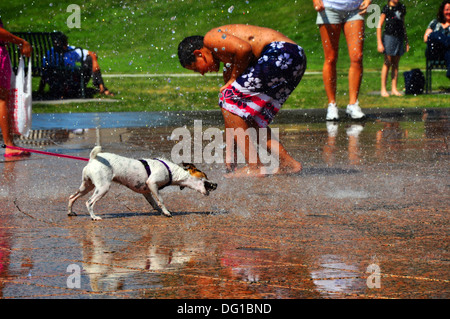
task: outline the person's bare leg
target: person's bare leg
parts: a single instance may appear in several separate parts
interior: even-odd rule
[[[227,173],[235,171],[237,168],[237,149],[236,145],[234,141],[234,133],[231,132],[227,130],[225,130],[226,136],[225,157],[225,162]],[[231,128],[229,129],[233,130],[235,129]]]
[[[8,146],[14,146],[13,137],[11,133],[10,124],[10,120],[7,107],[8,95],[8,91],[4,89],[0,88],[0,128],[2,133],[3,139],[3,143]],[[6,148],[4,153],[7,154],[20,153],[20,151],[10,149]]]
[[[398,90],[397,86],[398,78],[398,72],[400,56],[392,56],[392,69],[391,74],[392,82],[391,91],[392,95],[398,96],[402,96],[402,95]]]
[[[385,55],[385,57],[381,73],[381,96],[384,97],[389,97],[389,95],[387,91],[387,79],[389,71],[390,65],[391,65],[390,56]]]
[[[100,71],[100,66],[99,66],[97,54],[94,52],[89,52],[90,57],[91,55],[92,61],[92,70],[93,74],[96,72]],[[99,84],[99,88],[100,94],[103,94],[109,96],[114,96],[114,94],[110,92],[107,88],[105,88],[104,84]]]
[[[232,138],[236,142],[237,146],[244,156],[247,165],[223,176],[227,177],[227,178],[242,177],[263,176],[265,173],[264,168],[257,153],[257,149],[251,140],[248,128],[252,128],[246,120],[222,108],[222,112],[225,124],[227,144],[227,146],[233,145],[230,141]],[[229,153],[226,153],[226,161],[230,160],[233,156]],[[230,163],[226,163],[227,169],[234,168]],[[228,150],[226,152],[230,152],[233,150]]]
[[[267,150],[269,150],[272,155],[276,155],[279,161],[279,166],[278,170],[271,173],[278,174],[288,174],[297,173],[302,170],[302,164],[293,158],[279,141],[273,135],[271,130],[268,126],[267,128],[263,128],[263,130],[267,130]]]
[[[349,78],[349,104],[352,105],[357,102],[361,83],[362,79],[363,69],[363,56],[364,34],[364,20],[358,20],[356,21],[352,21],[345,23],[343,28],[347,43],[350,61]]]
[[[323,24],[319,26],[319,27],[324,53],[323,78],[326,94],[328,99],[328,103],[336,103],[336,90],[337,84],[336,65],[338,57],[338,53],[339,41],[341,30],[341,25],[337,24],[336,25],[330,24]]]

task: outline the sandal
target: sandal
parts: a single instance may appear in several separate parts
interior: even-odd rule
[[[21,157],[30,156],[31,154],[30,152],[26,151],[19,151],[21,152],[5,153],[4,156],[6,158]]]

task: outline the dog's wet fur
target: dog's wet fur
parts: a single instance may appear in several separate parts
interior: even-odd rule
[[[68,206],[68,216],[77,216],[72,210],[74,202],[95,188],[95,190],[93,194],[86,203],[87,208],[93,221],[102,219],[95,215],[93,209],[95,203],[103,197],[108,191],[113,181],[123,185],[138,193],[142,193],[152,207],[168,217],[172,216],[165,206],[161,197],[159,190],[164,187],[172,185],[179,186],[181,190],[186,187],[193,189],[204,195],[209,195],[209,193],[217,188],[217,184],[209,181],[205,173],[196,168],[195,164],[187,163],[183,163],[183,167],[165,159],[144,159],[148,164],[151,173],[149,175],[145,166],[140,160],[132,159],[110,153],[101,153],[101,146],[95,146],[91,152],[89,162],[83,170],[82,179],[82,183],[78,191],[70,196]]]

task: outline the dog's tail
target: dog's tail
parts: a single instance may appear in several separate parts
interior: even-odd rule
[[[102,149],[101,146],[97,146],[93,148],[90,154],[90,159],[95,159],[98,153],[100,153]]]

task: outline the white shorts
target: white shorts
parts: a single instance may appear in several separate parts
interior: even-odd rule
[[[325,8],[325,10],[318,12],[316,22],[317,25],[324,24],[342,24],[351,21],[364,20],[364,17],[359,14],[359,9],[351,11],[347,11],[337,10],[329,8]]]

